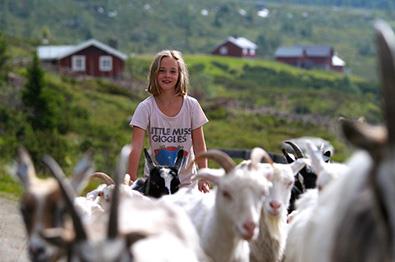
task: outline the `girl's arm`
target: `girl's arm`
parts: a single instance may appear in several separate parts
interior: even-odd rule
[[[133,126],[131,142],[131,146],[132,146],[131,152],[129,156],[129,161],[128,170],[131,180],[134,181],[136,180],[138,176],[137,175],[139,163],[144,144],[144,142],[145,130],[141,128],[134,126]]]
[[[195,128],[192,132],[192,140],[194,152],[195,156],[207,150],[204,136],[203,127]],[[203,192],[209,192],[209,185],[207,181],[203,180],[199,180],[198,183],[198,189]],[[197,165],[199,169],[208,167],[208,164],[207,159],[201,159],[197,161]]]

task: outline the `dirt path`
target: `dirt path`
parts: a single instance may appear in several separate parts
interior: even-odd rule
[[[18,207],[18,202],[0,197],[0,261],[5,262],[22,262],[29,261],[26,249],[26,243],[25,230],[22,219],[19,212]]]

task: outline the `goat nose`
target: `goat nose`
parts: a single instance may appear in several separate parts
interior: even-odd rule
[[[247,222],[243,223],[243,228],[245,231],[245,233],[243,237],[246,240],[252,239],[254,237],[254,233],[257,226],[257,224],[252,221],[245,221]]]
[[[270,207],[274,209],[279,209],[281,207],[281,203],[277,201],[271,201],[270,203]]]
[[[34,255],[34,256],[38,256],[44,253],[45,252],[45,248],[42,246],[30,246],[29,249],[30,253]]]

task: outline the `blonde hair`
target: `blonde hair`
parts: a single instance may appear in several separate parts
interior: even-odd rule
[[[182,96],[187,94],[187,89],[189,85],[189,75],[187,67],[180,51],[174,50],[163,50],[157,53],[154,60],[150,66],[148,78],[148,82],[149,80],[147,91],[154,96],[160,95],[160,87],[157,81],[157,77],[161,62],[164,57],[169,57],[174,59],[177,61],[179,72],[179,77],[176,86],[176,94]]]

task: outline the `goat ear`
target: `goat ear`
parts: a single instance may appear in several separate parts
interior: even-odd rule
[[[306,150],[308,155],[311,160],[311,168],[314,173],[318,175],[324,168],[324,162],[323,157],[321,151],[319,151],[315,145],[309,141],[307,141],[306,144]]]
[[[345,119],[340,122],[342,128],[343,134],[350,143],[357,147],[367,150],[373,157],[380,154],[379,152],[375,152],[379,149],[387,142],[387,131],[385,127],[379,126],[374,126],[364,123],[357,121],[347,120]]]
[[[122,147],[121,152],[120,152],[118,157],[116,169],[116,173],[120,174],[121,176],[125,176],[126,173],[128,173],[128,168],[129,156],[132,150],[132,146],[129,144],[127,144]]]
[[[177,158],[174,166],[178,171],[180,167],[183,159],[184,157],[184,152],[186,152],[182,149],[180,149],[177,154]]]
[[[33,180],[36,176],[36,174],[33,163],[29,154],[25,148],[21,146],[18,150],[18,156],[16,174],[22,183],[25,189],[28,189],[30,186],[32,178]]]
[[[222,176],[223,177],[225,174],[225,170],[221,168],[222,169],[205,168],[201,168],[203,169],[199,169],[194,179],[205,179],[211,182],[216,185],[218,185],[219,182]]]
[[[71,181],[71,185],[75,192],[76,192],[78,196],[86,186],[89,180],[89,175],[94,172],[93,171],[92,151],[89,151],[85,153],[83,158],[78,162],[73,171],[73,175]]]
[[[152,159],[146,148],[144,148],[144,152],[146,160],[147,160],[147,164],[149,169],[153,169],[155,166],[155,164],[154,164]]]
[[[307,163],[306,161],[307,159],[300,158],[294,161],[294,162],[290,164],[291,169],[293,173],[293,175],[294,175],[300,171]]]

